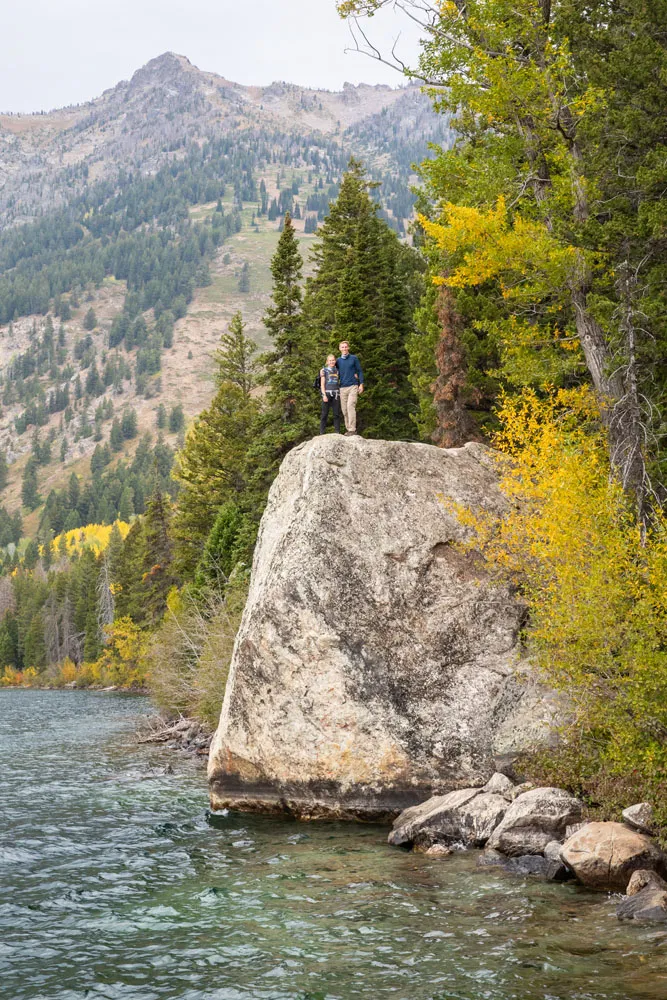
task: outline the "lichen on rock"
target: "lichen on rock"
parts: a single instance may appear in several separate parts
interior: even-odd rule
[[[516,753],[548,737],[558,701],[535,681],[518,653],[518,638],[524,608],[508,586],[489,577],[480,556],[459,547],[466,533],[448,501],[499,515],[505,510],[491,451],[478,443],[450,450],[419,444],[326,435],[300,445],[288,454],[272,487],[257,541],[249,596],[237,638],[220,723],[210,752],[209,773],[212,807],[290,813],[303,817],[388,818],[432,795],[484,784],[494,770],[494,755]]]

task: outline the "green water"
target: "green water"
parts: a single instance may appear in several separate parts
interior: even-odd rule
[[[667,931],[617,924],[613,901],[569,887],[545,885],[476,868],[474,852],[438,861],[387,847],[384,828],[341,824],[300,824],[236,815],[209,817],[203,769],[175,752],[136,747],[131,736],[138,716],[150,710],[144,699],[94,693],[0,691],[0,996],[5,1000],[83,1000],[87,998],[154,1000],[378,1000],[387,996],[399,1000],[628,1000],[667,997]],[[174,766],[174,774],[159,774],[167,762]]]

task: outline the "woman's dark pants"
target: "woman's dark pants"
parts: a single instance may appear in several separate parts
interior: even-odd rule
[[[327,402],[322,401],[320,427],[320,434],[325,434],[328,421],[329,410],[333,410],[333,415],[334,429],[336,433],[340,433],[340,425],[341,411],[339,394],[327,393]]]

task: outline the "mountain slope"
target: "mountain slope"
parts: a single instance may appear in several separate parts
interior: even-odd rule
[[[92,102],[42,115],[0,115],[0,373],[2,380],[0,446],[9,464],[9,482],[0,499],[11,513],[22,508],[25,532],[45,538],[62,527],[52,491],[71,486],[72,471],[93,489],[77,516],[80,521],[111,518],[119,512],[122,497],[115,468],[133,456],[144,433],[176,447],[183,428],[178,419],[163,421],[179,405],[189,420],[207,404],[213,392],[210,356],[233,313],[241,308],[250,333],[263,347],[268,343],[261,319],[270,298],[270,261],[284,210],[292,211],[306,261],[313,230],[326,213],[350,155],[361,158],[376,181],[384,217],[402,233],[412,213],[412,163],[427,156],[427,142],[451,143],[447,121],[433,114],[427,99],[415,87],[348,86],[338,94],[279,83],[263,88],[244,87],[197,69],[185,58],[167,52]],[[136,432],[119,439],[113,428],[127,414],[136,414]],[[37,484],[26,504],[26,466]],[[134,495],[132,507],[139,514],[143,508],[144,495]],[[0,546],[7,543],[0,524]]]

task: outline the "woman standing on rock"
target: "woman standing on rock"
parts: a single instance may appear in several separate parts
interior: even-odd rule
[[[335,356],[331,353],[326,360],[326,365],[320,371],[320,384],[322,400],[320,427],[320,435],[326,432],[329,410],[333,411],[334,432],[340,434],[340,418],[341,414],[340,397],[340,377]]]

